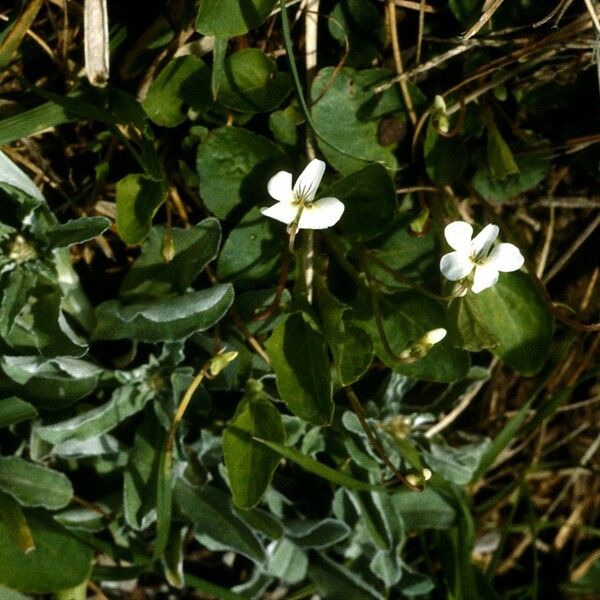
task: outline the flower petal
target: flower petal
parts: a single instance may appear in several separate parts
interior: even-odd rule
[[[333,197],[326,197],[305,205],[299,223],[299,229],[324,229],[332,226],[340,220],[346,206],[338,199]]]
[[[524,265],[524,258],[519,250],[515,245],[508,243],[501,243],[494,248],[485,262],[486,265],[491,265],[496,269],[503,272],[509,272],[518,270]]]
[[[455,221],[446,226],[444,230],[444,235],[448,243],[453,250],[461,250],[465,252],[470,251],[470,247],[473,230],[472,226],[470,224],[463,221]]]
[[[296,198],[312,201],[314,198],[324,173],[326,166],[324,162],[318,159],[313,159],[299,176],[294,186],[293,190]]]
[[[440,269],[444,277],[452,281],[457,281],[469,275],[475,266],[468,254],[460,251],[456,251],[443,255],[440,261]]]
[[[471,249],[473,256],[482,259],[486,257],[493,243],[497,237],[499,232],[499,227],[493,224],[487,224],[471,242]]]
[[[271,197],[281,202],[291,202],[294,198],[292,187],[292,174],[285,171],[280,171],[268,180],[267,186],[268,192]]]
[[[471,290],[476,294],[492,286],[497,282],[499,275],[498,270],[491,265],[486,264],[476,266]]]
[[[261,208],[260,210],[262,214],[271,218],[275,219],[288,225],[293,222],[297,215],[300,206],[286,202],[279,202],[276,204],[267,208]]]

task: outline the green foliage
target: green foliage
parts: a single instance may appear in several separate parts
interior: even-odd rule
[[[219,87],[218,96],[219,101],[229,108],[242,112],[251,113],[272,111],[278,107],[290,92],[291,88],[288,74],[278,72],[274,61],[257,49],[249,48],[235,53],[226,58],[223,66],[224,76]]]
[[[378,164],[371,164],[351,174],[337,182],[328,189],[328,195],[336,197],[343,201],[346,207],[340,225],[346,234],[351,238],[363,241],[376,237],[382,233],[394,218],[396,206],[396,196],[393,181],[384,167]]]
[[[508,273],[501,278],[497,285],[467,299],[467,302],[472,302],[481,317],[482,326],[498,341],[498,345],[494,350],[504,361],[518,371],[526,375],[533,375],[541,369],[549,352],[553,329],[553,319],[537,290],[528,276],[523,273]]]
[[[210,89],[210,71],[202,60],[193,56],[179,57],[167,64],[152,83],[145,98],[143,105],[148,116],[155,124],[167,127],[173,127],[185,121],[187,112],[190,108],[200,113],[209,108],[213,101]]]
[[[73,587],[86,579],[91,571],[93,552],[91,548],[74,537],[65,529],[43,513],[29,511],[25,513],[36,549],[26,554],[21,551],[9,534],[6,524],[0,518],[0,581],[8,587],[25,592],[42,593]]]
[[[142,242],[150,230],[153,218],[158,209],[165,201],[167,197],[167,189],[164,181],[156,181],[142,174],[130,174],[117,183],[117,227],[121,236],[126,243],[135,244]]]
[[[14,497],[21,505],[29,507],[43,507],[53,511],[64,507],[72,500],[73,490],[69,479],[64,474],[27,461],[15,456],[10,457],[0,457],[0,490]]]
[[[109,16],[111,74],[104,89],[88,85],[75,75],[85,71],[73,44],[90,37],[77,11],[62,20],[60,3],[29,3],[25,21],[13,10],[0,39],[4,95],[0,113],[0,173],[0,598],[21,600],[31,593],[81,600],[89,587],[111,594],[116,582],[134,580],[140,594],[150,585],[181,595],[258,599],[274,593],[298,599],[317,594],[325,600],[404,598],[471,600],[552,595],[543,582],[549,565],[566,556],[557,541],[540,554],[538,541],[560,540],[567,519],[574,546],[580,549],[565,593],[594,595],[598,569],[589,550],[598,532],[584,523],[586,506],[558,515],[570,499],[544,497],[576,470],[578,488],[586,489],[592,458],[575,443],[587,440],[597,376],[594,338],[564,329],[595,331],[550,293],[597,313],[590,266],[582,259],[573,282],[560,252],[586,244],[575,260],[592,252],[563,205],[582,204],[598,181],[598,153],[589,132],[589,110],[572,110],[598,92],[593,70],[553,65],[589,14],[570,8],[576,27],[549,34],[539,23],[539,44],[521,43],[545,9],[525,0],[502,4],[477,35],[482,40],[456,47],[456,38],[481,18],[483,1],[465,0],[396,7],[399,55],[388,6],[376,0],[339,0],[320,6],[329,14],[311,15],[309,4],[270,0],[182,0],[135,18],[117,7]],[[517,251],[495,241],[485,252],[445,237],[445,226],[463,218],[478,232],[489,220],[500,227],[500,239],[518,239],[525,262],[513,254],[513,273],[501,259],[497,283],[475,294],[472,282],[502,254]],[[456,282],[445,279],[439,264],[452,245],[471,272]],[[518,578],[498,572],[525,533],[532,541],[520,557]],[[316,214],[335,199],[345,206],[339,221],[322,231]],[[290,200],[298,221],[269,219],[260,209],[285,206]],[[546,293],[536,260],[555,267]]]
[[[279,461],[279,457],[269,449],[257,442],[254,437],[282,443],[285,437],[281,415],[268,399],[260,382],[248,381],[246,394],[240,403],[232,420],[223,434],[223,453],[234,501],[240,507],[246,509],[251,508],[260,502],[271,480],[275,469]]]
[[[94,332],[94,339],[102,339],[106,340],[126,338],[143,341],[161,341],[176,340],[187,337],[198,331],[203,331],[211,327],[225,315],[233,300],[233,288],[226,283],[206,290],[191,292],[174,297],[146,301],[123,305],[118,300],[112,300],[102,304],[96,309],[97,326]]]
[[[223,219],[240,206],[250,207],[254,204],[263,205],[268,198],[265,188],[265,179],[277,171],[277,165],[282,163],[284,156],[281,150],[266,138],[255,134],[245,129],[229,127],[214,130],[210,135],[198,148],[197,169],[202,197],[206,205],[216,217]]]
[[[337,73],[329,67],[320,70],[313,83],[311,90],[311,97],[313,101],[312,116],[317,134],[317,143],[329,163],[342,174],[347,175],[373,162],[377,162],[394,171],[398,164],[393,152],[395,144],[383,145],[378,140],[378,119],[363,116],[362,112],[382,101],[373,92],[373,86],[389,79],[389,72],[379,69],[370,69],[358,71],[346,67]]]
[[[309,316],[304,313],[294,313],[285,318],[274,330],[266,346],[277,381],[277,388],[282,399],[295,414],[308,422],[318,425],[328,425],[331,421],[334,408],[331,377],[326,355],[324,339]]]
[[[261,24],[274,7],[276,0],[201,0],[197,13],[196,24],[197,30],[205,35],[225,36],[230,37],[240,35]]]

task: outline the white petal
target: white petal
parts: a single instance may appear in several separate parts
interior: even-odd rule
[[[469,251],[470,247],[473,230],[472,226],[470,224],[463,221],[455,221],[445,227],[444,232],[445,237],[448,243],[453,250],[458,250]]]
[[[299,206],[286,202],[279,202],[276,204],[267,208],[261,208],[260,210],[263,215],[267,216],[289,225],[295,219],[299,209]]]
[[[471,289],[476,294],[492,286],[497,282],[499,275],[498,270],[489,264],[482,265],[476,265],[472,288]]]
[[[434,345],[438,343],[444,339],[447,334],[447,330],[444,328],[437,328],[427,332],[423,337],[424,342],[429,345]]]
[[[339,199],[331,197],[326,197],[305,205],[304,209],[300,218],[299,225],[299,229],[324,229],[332,226],[339,221],[344,211],[345,206]]]
[[[524,258],[519,250],[515,245],[508,243],[501,243],[494,248],[485,262],[486,265],[491,265],[496,269],[503,272],[509,272],[518,270],[524,265]]]
[[[314,198],[324,173],[326,166],[324,162],[318,159],[313,159],[299,176],[294,186],[293,191],[297,198],[301,198],[305,200],[312,201]]]
[[[487,224],[471,242],[471,247],[473,255],[481,259],[486,257],[493,243],[497,237],[499,232],[498,226],[491,224]]]
[[[469,275],[475,266],[469,255],[459,251],[456,251],[443,255],[440,261],[440,269],[443,275],[448,279],[452,281],[457,281]]]
[[[292,187],[292,174],[285,171],[280,171],[268,180],[267,186],[268,192],[271,197],[281,202],[290,202],[294,199]]]

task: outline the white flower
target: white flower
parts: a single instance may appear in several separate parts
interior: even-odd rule
[[[472,239],[473,229],[471,225],[462,221],[456,221],[446,226],[444,233],[447,242],[454,251],[442,256],[440,263],[440,270],[445,277],[452,281],[458,281],[468,277],[474,269],[473,281],[471,287],[473,293],[478,293],[492,286],[497,282],[500,272],[509,272],[519,270],[525,261],[517,247],[509,243],[500,243],[490,252],[492,245],[499,233],[499,229],[496,225],[488,224]]]
[[[261,209],[262,214],[284,223],[290,225],[297,219],[299,211],[301,211],[297,227],[299,229],[323,229],[333,226],[342,216],[345,206],[339,199],[332,197],[327,197],[316,200],[314,199],[325,170],[325,162],[314,158],[307,166],[298,178],[292,188],[292,174],[285,171],[280,171],[269,180],[267,186],[270,196],[278,201],[275,205]]]
[[[441,341],[445,338],[447,334],[447,330],[443,328],[437,328],[427,332],[423,337],[422,340],[426,345],[431,346],[435,345]]]

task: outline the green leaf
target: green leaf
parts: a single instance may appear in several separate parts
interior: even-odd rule
[[[294,313],[277,325],[266,345],[267,352],[277,379],[277,388],[282,399],[297,416],[316,425],[326,425],[330,423],[333,415],[334,405],[332,397],[332,383],[324,339],[310,318],[303,313]]]
[[[498,345],[498,340],[488,329],[485,324],[484,320],[476,304],[472,295],[452,300],[447,309],[449,332],[456,344],[466,350],[473,352],[477,352],[486,349],[491,349]]]
[[[30,404],[14,396],[0,399],[0,428],[5,427],[35,418],[38,414],[36,409]]]
[[[348,525],[342,521],[331,518],[326,518],[321,520],[307,520],[289,521],[285,523],[286,534],[293,539],[296,544],[303,548],[321,550],[337,544],[350,536],[352,531]]]
[[[272,112],[269,116],[269,127],[275,139],[282,144],[290,146],[296,146],[298,139],[298,135],[297,128],[298,124],[302,122],[302,117],[297,107],[293,104],[284,109]]]
[[[38,202],[45,202],[44,198],[40,191],[31,179],[12,161],[0,150],[0,183],[7,184],[23,192]],[[5,131],[4,127],[6,122],[5,120],[0,123],[0,130]],[[0,142],[0,145],[4,145],[7,142]]]
[[[478,294],[470,295],[469,300],[477,309],[482,319],[482,325],[500,342],[493,350],[499,357],[513,368],[524,375],[534,375],[541,369],[549,352],[553,329],[553,319],[538,291],[528,275],[522,272],[502,273],[496,285]]]
[[[20,551],[26,554],[35,550],[35,542],[30,528],[20,504],[10,495],[0,492],[0,519],[3,520],[10,536],[18,546]]]
[[[93,333],[93,338],[106,340],[127,338],[141,341],[154,342],[183,339],[197,332],[206,330],[218,322],[228,311],[233,301],[234,292],[231,284],[219,284],[210,289],[191,292],[176,297],[151,300],[125,305],[116,300],[111,300],[98,306],[96,310],[97,326]]]
[[[430,452],[424,453],[426,458],[427,463],[435,474],[459,486],[467,485],[471,480],[480,463],[481,457],[485,455],[490,445],[490,439],[484,438],[480,441],[475,442],[455,447],[449,445],[442,440],[432,442]]]
[[[27,511],[25,514],[35,542],[35,550],[24,555],[12,539],[4,522],[0,518],[0,582],[9,587],[24,592],[41,594],[76,586],[87,578],[91,570],[92,550],[88,545],[81,542],[70,534],[61,526],[44,513],[36,511]]]
[[[378,236],[386,229],[394,219],[396,207],[396,195],[394,183],[385,168],[380,164],[371,164],[335,183],[328,189],[326,195],[338,198],[345,204],[345,210],[340,222],[341,227],[349,237],[362,241],[368,240]]]
[[[231,37],[241,35],[261,24],[271,12],[275,6],[276,0],[201,0],[196,19],[196,27],[199,32],[205,35],[224,36]]]
[[[424,155],[427,173],[431,180],[438,186],[444,186],[453,183],[461,178],[468,164],[468,156],[466,148],[461,140],[457,137],[448,138],[441,135],[437,132],[430,119],[428,124],[426,136],[424,144]]]
[[[117,215],[116,220],[117,228],[122,239],[129,244],[138,244],[145,238],[151,227],[153,218],[158,209],[167,198],[167,184],[163,181],[156,181],[143,174],[129,174],[119,181],[116,186]]]
[[[0,489],[10,495],[22,505],[30,507],[43,507],[53,511],[64,507],[72,500],[73,490],[70,480],[62,473],[25,460],[16,456],[10,457],[0,457]]]
[[[186,292],[195,279],[208,263],[216,257],[221,239],[221,228],[217,219],[208,218],[187,229],[171,228],[173,257],[168,263],[164,259],[163,250],[167,229],[163,226],[156,226],[151,229],[143,244],[141,253],[125,276],[120,289],[120,295],[130,301],[136,299],[160,298],[171,294],[182,294]]]
[[[200,182],[200,192],[208,209],[222,220],[227,217],[236,209],[240,211],[254,205],[264,206],[270,202],[267,192],[267,180],[285,165],[285,157],[282,151],[265,137],[257,135],[247,130],[234,127],[224,127],[212,131],[204,142],[198,147],[197,162],[197,169]]]
[[[447,529],[454,524],[456,517],[455,510],[440,494],[430,487],[426,487],[423,491],[417,492],[402,490],[392,496],[392,503],[402,518],[407,530],[430,529]]]
[[[27,110],[1,120],[0,121],[0,147],[22,139],[26,138],[39,132],[75,120],[75,116],[62,107],[52,102],[48,102],[31,109]]]
[[[62,357],[46,360],[40,357],[21,356],[4,356],[0,361],[0,365],[5,374],[19,386],[13,388],[25,399],[30,402],[37,408],[56,410],[61,409],[88,395],[95,389],[102,370],[93,364],[77,359],[69,357]]]
[[[393,542],[392,533],[387,523],[388,518],[381,509],[380,505],[376,504],[376,496],[372,493],[361,491],[353,491],[349,495],[364,526],[370,540],[376,548],[387,551],[391,551]]]
[[[349,489],[383,491],[383,487],[370,484],[359,480],[341,471],[329,467],[289,446],[263,439],[255,438],[258,442],[267,446],[282,456],[294,462],[306,470],[335,484],[340,485]]]
[[[349,52],[346,58],[345,65],[356,67],[366,67],[370,65],[381,55],[385,41],[385,26],[381,13],[374,4],[360,0],[342,0],[335,5],[327,22],[330,33],[344,48],[347,42],[349,46]]]
[[[270,549],[268,558],[265,567],[265,571],[267,574],[282,580],[286,583],[292,585],[299,583],[306,577],[308,562],[308,558],[303,550],[287,538],[281,538]]]
[[[115,389],[110,400],[102,405],[79,414],[69,419],[48,425],[35,428],[36,434],[42,439],[52,444],[56,444],[72,440],[84,440],[94,437],[111,430],[131,416],[142,410],[147,402],[154,397],[155,392],[147,387],[130,385],[126,385]]]
[[[393,549],[390,551],[378,550],[370,562],[369,565],[370,570],[383,582],[386,588],[390,588],[399,582],[402,576],[403,569],[403,565],[398,553]]]
[[[269,112],[277,108],[289,94],[291,90],[291,83],[287,73],[278,72],[276,63],[270,58],[257,48],[247,48],[234,53],[226,58],[224,64],[224,73],[219,90],[218,99],[223,105],[240,112],[254,113],[261,112]]]
[[[187,527],[179,527],[172,529],[166,546],[162,561],[166,579],[170,585],[180,589],[184,587],[184,575],[183,570],[184,552],[186,539]]]
[[[272,539],[278,539],[282,537],[283,533],[283,527],[280,520],[272,513],[258,508],[244,509],[234,506],[236,513],[240,515],[242,519],[256,531],[263,533],[268,537]]]
[[[211,79],[211,86],[212,98],[216,101],[219,91],[224,74],[224,67],[229,39],[228,37],[216,36],[215,39],[213,51],[213,57]]]
[[[281,416],[262,389],[262,383],[250,379],[247,385],[246,393],[239,405],[233,418],[223,433],[222,441],[224,458],[234,501],[240,507],[246,509],[253,507],[261,500],[270,483],[280,459],[278,455],[253,439],[254,436],[282,443],[286,440]]]
[[[320,594],[329,600],[363,600],[383,600],[383,596],[368,584],[356,573],[336,563],[324,555],[314,554],[308,568],[308,575],[314,582]]]
[[[394,144],[387,146],[381,145],[378,140],[378,120],[361,120],[358,115],[361,108],[376,99],[372,88],[378,84],[388,80],[390,75],[389,71],[378,69],[372,69],[360,71],[344,68],[338,71],[332,67],[327,67],[318,72],[311,89],[311,97],[313,102],[312,117],[318,133],[317,142],[328,162],[342,174],[347,175],[373,162],[379,162],[387,168],[393,170],[397,168],[397,163],[394,153]]]
[[[33,320],[33,326],[31,330],[37,350],[46,357],[69,355],[79,357],[85,354],[88,348],[87,342],[77,336],[70,326],[62,311],[63,293],[58,287],[40,286],[33,289],[31,294],[36,300],[31,309]]]
[[[401,213],[395,223],[394,230],[381,241],[376,248],[371,251],[373,255],[393,271],[399,274],[407,280],[421,285],[434,291],[432,284],[439,275],[439,259],[437,252],[435,236],[432,232],[422,235],[414,235],[411,230],[412,213]],[[408,289],[408,285],[402,282],[402,278],[396,278],[367,257],[370,271],[374,277],[388,288],[395,289]]]
[[[253,208],[245,215],[237,226],[232,230],[224,244],[218,258],[217,267],[219,278],[223,280],[232,280],[238,283],[247,284],[256,283],[272,275],[275,268],[281,261],[282,251],[284,240],[284,229],[277,223],[261,214],[258,208]]]
[[[480,195],[487,200],[501,202],[515,198],[538,185],[547,177],[550,166],[550,159],[539,153],[523,151],[514,153],[514,158],[519,174],[508,175],[503,179],[495,179],[486,161],[480,161],[478,169],[472,179],[473,186]]]
[[[489,169],[492,180],[503,180],[512,175],[518,175],[520,172],[510,148],[496,127],[493,126],[488,129],[487,148],[487,156]]]
[[[75,219],[53,227],[45,232],[48,242],[51,247],[64,247],[88,241],[100,235],[110,227],[110,220],[105,217],[84,217],[86,218]]]
[[[376,355],[389,367],[401,373],[417,378],[442,382],[455,381],[461,379],[467,374],[470,362],[468,353],[453,347],[449,339],[445,339],[434,345],[424,357],[411,364],[402,365],[394,361],[385,348],[379,333],[368,293],[363,292],[353,305],[355,312],[355,322],[368,332],[372,340]],[[445,320],[442,308],[438,302],[416,292],[411,291],[387,295],[379,294],[379,304],[385,333],[392,350],[398,355],[412,342],[418,339],[428,331],[440,327],[445,327]]]
[[[235,551],[257,562],[262,562],[265,558],[264,550],[258,539],[249,527],[234,513],[228,496],[222,491],[210,485],[200,487],[191,485],[179,477],[176,483],[174,493],[174,498],[180,509],[195,525],[197,529],[197,535],[202,542],[212,546]]]
[[[369,336],[365,331],[344,320],[344,314],[350,311],[349,307],[333,296],[327,287],[324,278],[318,277],[316,283],[318,307],[325,337],[332,354],[341,385],[349,385],[359,379],[369,366],[373,356],[373,345]]]
[[[201,113],[208,109],[213,102],[210,86],[211,75],[210,70],[200,58],[192,55],[175,58],[164,67],[150,86],[143,104],[144,109],[151,120],[158,125],[168,127],[174,127],[185,121],[189,107]]]

